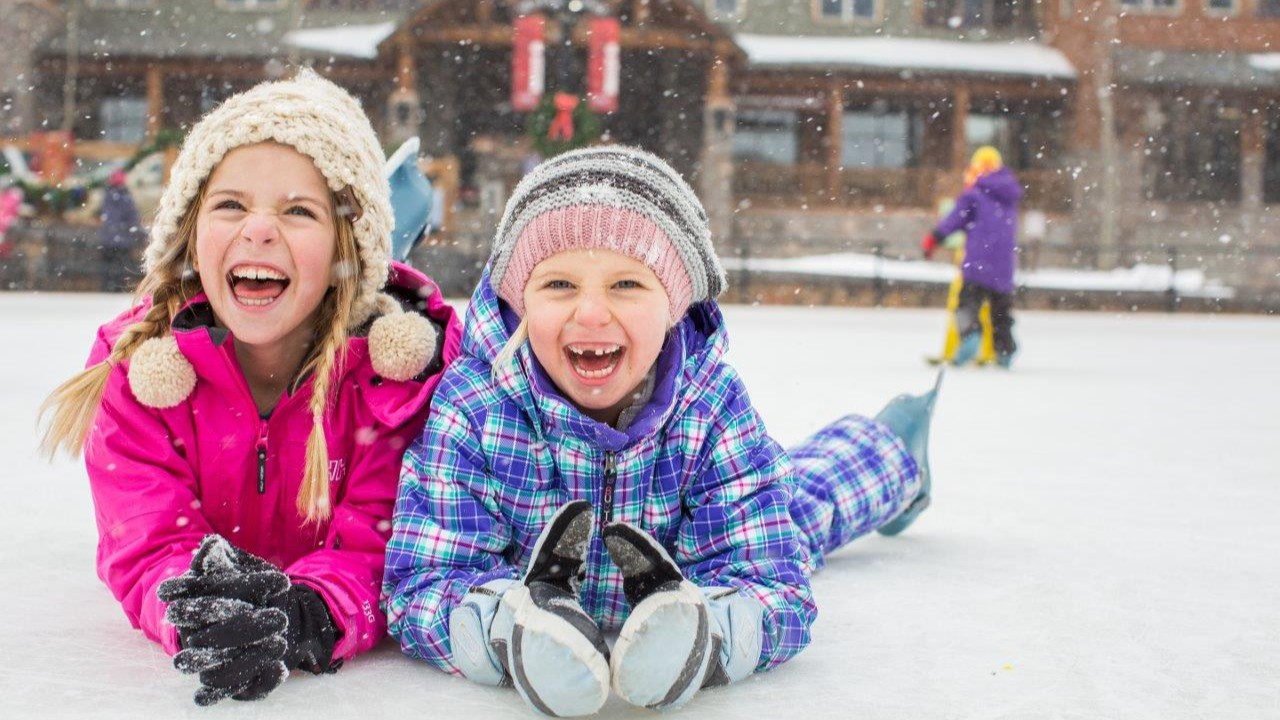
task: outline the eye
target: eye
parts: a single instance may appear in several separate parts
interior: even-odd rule
[[[286,211],[287,214],[315,219],[318,217],[315,212],[304,206],[298,205],[289,207]]]
[[[614,284],[614,288],[619,290],[640,289],[643,287],[640,282],[633,280],[620,280]]]
[[[553,290],[565,290],[572,289],[573,285],[569,281],[563,280],[551,280],[546,283],[545,288]]]
[[[232,199],[226,199],[217,203],[213,208],[215,210],[243,210],[244,206],[236,200]]]

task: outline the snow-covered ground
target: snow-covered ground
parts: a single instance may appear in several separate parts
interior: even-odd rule
[[[1022,351],[1015,371],[951,371],[939,402],[932,449],[936,503],[907,534],[894,539],[869,537],[837,553],[814,582],[821,610],[811,647],[788,665],[730,688],[704,693],[679,715],[700,718],[1274,718],[1280,700],[1280,402],[1280,320],[1255,317],[1025,313],[1017,317]],[[51,464],[35,457],[34,411],[43,395],[82,363],[95,326],[125,304],[124,296],[0,294],[5,347],[0,356],[0,456],[7,467],[0,503],[0,714],[4,717],[321,717],[533,718],[514,692],[478,687],[402,657],[390,642],[331,677],[294,677],[264,702],[199,709],[190,702],[195,681],[174,671],[161,651],[132,629],[94,572],[94,518],[82,468],[63,458]],[[942,312],[728,307],[732,353],[773,433],[789,444],[845,410],[874,411],[895,392],[928,388],[933,376],[920,359],[941,344]],[[612,700],[603,716],[654,718]]]

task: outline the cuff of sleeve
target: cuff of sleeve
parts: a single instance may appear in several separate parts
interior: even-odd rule
[[[760,660],[763,647],[763,619],[765,607],[758,599],[735,588],[715,587],[702,588],[713,623],[713,631],[720,638],[718,675],[722,677],[721,684],[736,682],[752,674]]]

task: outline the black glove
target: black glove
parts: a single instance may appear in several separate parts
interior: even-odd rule
[[[325,604],[315,591],[303,585],[291,585],[287,576],[265,560],[237,548],[218,535],[206,536],[187,574],[162,582],[157,596],[169,605],[166,617],[177,629],[183,650],[174,657],[175,667],[186,673],[199,673],[202,685],[195,698],[198,705],[209,705],[229,696],[238,700],[257,700],[265,697],[287,677],[288,669],[299,668],[315,673],[335,672],[342,663],[330,660],[338,635]]]
[[[209,535],[204,538],[186,574],[162,582],[157,593],[160,600],[167,603],[166,619],[177,629],[182,650],[174,657],[174,667],[187,674],[199,673],[201,685],[194,697],[198,705],[210,705],[228,697],[239,700],[256,700],[265,697],[288,676],[283,659],[288,648],[285,633],[288,623],[287,614],[273,605],[290,590],[289,578],[269,563],[233,546],[219,535]]]
[[[284,613],[288,621],[284,636],[287,646],[283,659],[288,669],[301,669],[316,674],[337,672],[343,661],[331,659],[337,639],[337,631],[324,601],[315,590],[304,585],[296,584],[272,602],[272,606]]]

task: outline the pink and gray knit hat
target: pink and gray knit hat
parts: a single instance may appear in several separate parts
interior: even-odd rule
[[[682,317],[690,304],[717,297],[725,288],[725,276],[712,245],[706,213],[692,189],[665,161],[645,151],[620,145],[573,150],[544,162],[523,178],[508,202],[492,249],[490,277],[492,289],[520,315],[524,314],[523,292],[534,267],[546,258],[566,250],[600,248],[622,253],[645,264],[656,274],[668,294],[672,321]]]

